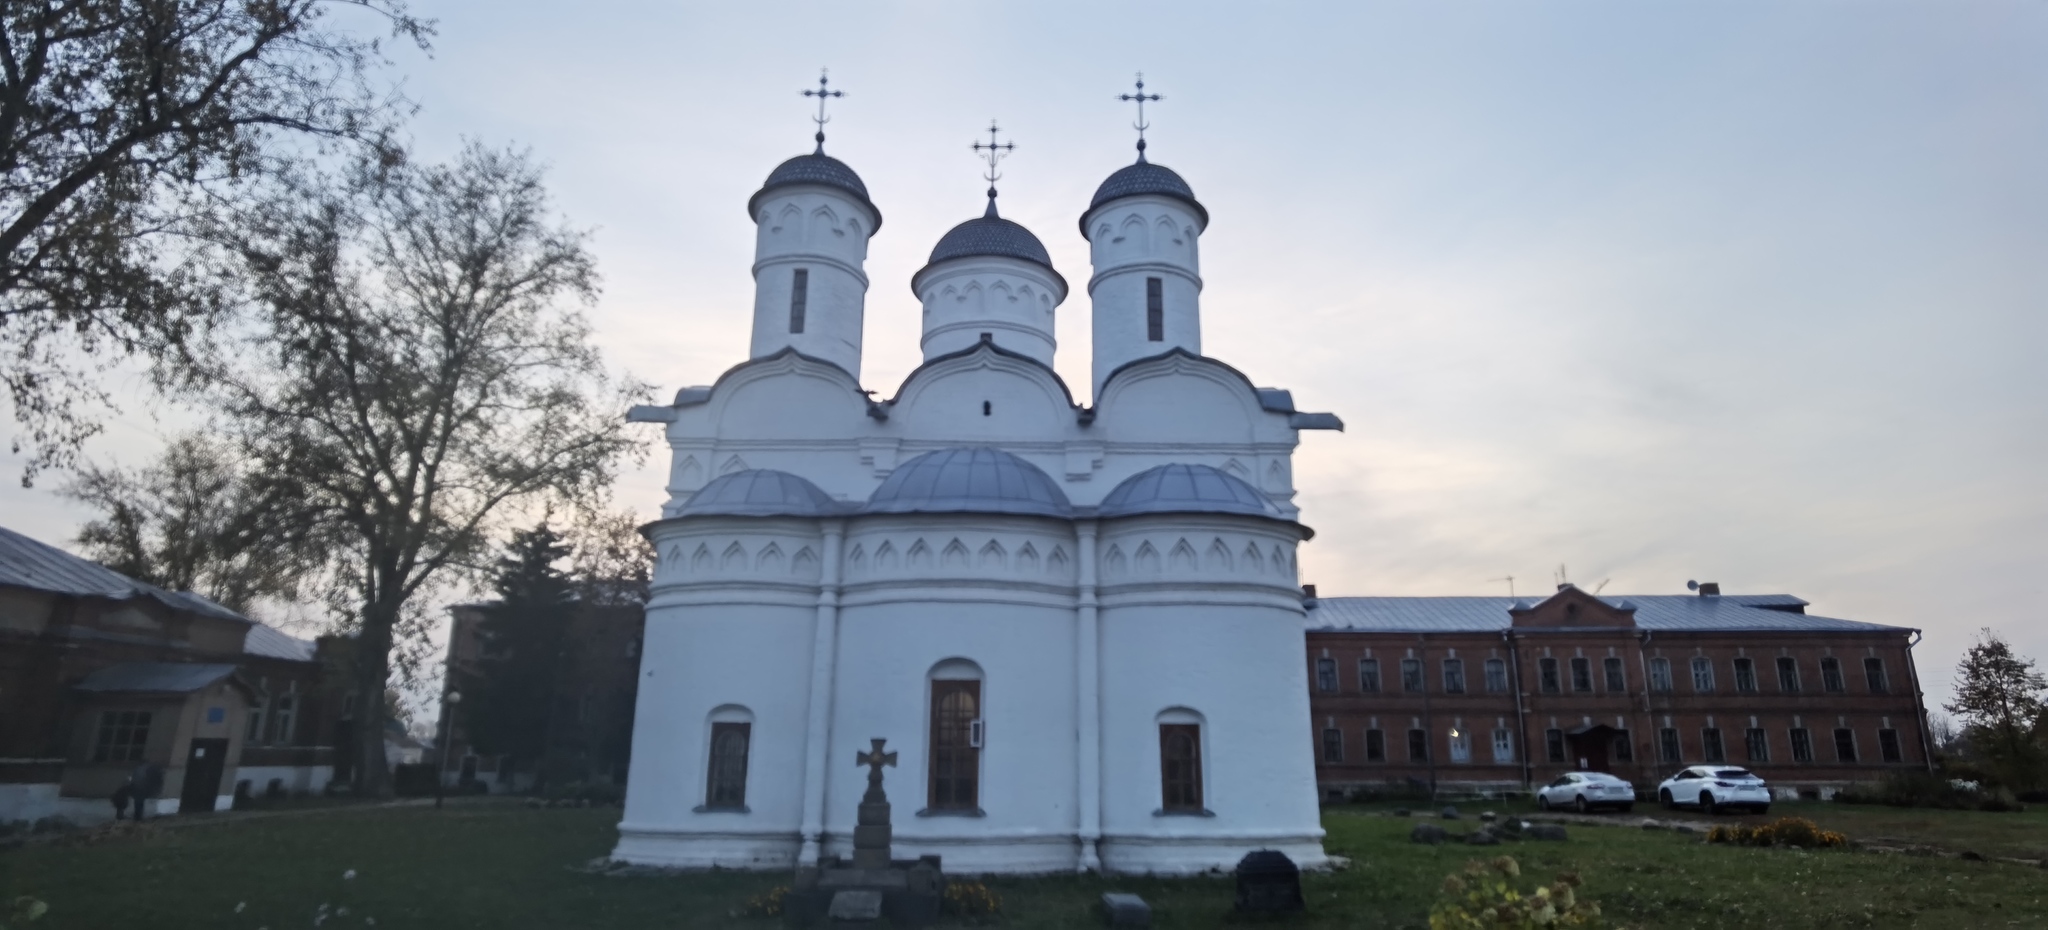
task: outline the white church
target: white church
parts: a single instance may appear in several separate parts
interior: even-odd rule
[[[1280,849],[1305,868],[1324,865],[1304,664],[1304,608],[1295,551],[1311,535],[1293,501],[1291,458],[1301,430],[1342,428],[1335,415],[1297,411],[1288,391],[1262,387],[1203,350],[1199,242],[1210,216],[1180,175],[1144,157],[1108,175],[1079,217],[1091,250],[1092,404],[1082,405],[1054,370],[1054,316],[1071,291],[1036,235],[989,209],[945,233],[909,284],[923,308],[922,363],[887,397],[862,390],[866,246],[883,221],[858,174],[819,149],[778,165],[747,206],[757,228],[751,356],[706,387],[683,388],[669,405],[634,408],[632,420],[664,423],[673,459],[662,518],[645,529],[659,553],[647,615],[629,788],[615,859],[654,866],[783,869],[849,853],[864,775],[854,758],[877,737],[901,755],[887,775],[897,857],[938,854],[950,873],[1186,873],[1233,866],[1250,849]]]

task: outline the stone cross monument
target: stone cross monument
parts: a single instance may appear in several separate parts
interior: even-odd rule
[[[884,752],[885,739],[874,738],[871,751],[857,752],[857,765],[868,767],[867,789],[859,805],[854,835],[853,867],[857,869],[889,869],[891,862],[891,809],[884,792],[882,767],[896,767],[898,754],[892,751]]]

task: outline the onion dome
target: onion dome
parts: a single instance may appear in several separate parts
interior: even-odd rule
[[[1054,480],[1043,471],[1011,453],[988,447],[946,448],[918,456],[897,467],[874,492],[864,510],[869,513],[998,513],[1070,518],[1073,508]]]
[[[1146,195],[1163,196],[1181,201],[1192,209],[1204,230],[1209,220],[1206,209],[1197,200],[1191,188],[1175,171],[1145,160],[1141,151],[1139,161],[1113,173],[1098,187],[1082,220],[1082,233],[1086,235],[1085,216],[1108,202],[1128,197]]]
[[[950,230],[940,239],[929,256],[927,265],[912,277],[914,291],[920,278],[935,265],[952,259],[989,256],[1012,258],[1042,266],[1057,279],[1062,295],[1066,288],[1065,280],[1053,268],[1049,253],[1040,240],[1021,224],[999,217],[992,196],[988,208],[982,217],[963,222]]]
[[[1277,518],[1281,515],[1264,494],[1244,481],[1208,465],[1175,463],[1154,467],[1128,478],[1111,490],[1098,507],[1098,515],[1104,518],[1156,513],[1220,513]]]
[[[780,188],[798,185],[814,185],[836,188],[850,195],[869,210],[875,216],[875,228],[869,231],[871,236],[881,226],[881,211],[871,202],[863,181],[848,165],[825,154],[820,151],[792,158],[782,163],[773,170],[759,191],[749,200],[748,209],[750,218],[757,216],[759,201],[770,192]]]
[[[716,515],[817,517],[834,514],[843,509],[829,495],[804,478],[776,470],[752,469],[721,476],[707,483],[690,497],[676,514],[683,517]]]

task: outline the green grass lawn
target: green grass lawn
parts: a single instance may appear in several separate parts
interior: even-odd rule
[[[748,897],[787,881],[787,875],[726,872],[669,877],[605,877],[575,870],[611,847],[616,811],[464,805],[446,809],[349,810],[164,830],[88,844],[32,846],[0,853],[0,894],[36,894],[52,907],[36,930],[137,927],[242,930],[312,926],[322,904],[330,915],[320,927],[441,928],[585,928],[772,927],[774,920],[729,918]],[[1473,858],[1513,854],[1531,882],[1574,869],[1615,925],[1650,927],[2048,927],[2048,872],[2011,865],[1867,853],[1745,849],[1703,845],[1696,837],[1624,826],[1573,828],[1569,843],[1426,847],[1406,842],[1413,821],[1342,807],[1325,815],[1329,849],[1355,860],[1349,871],[1306,878],[1309,913],[1286,924],[1305,927],[1422,927],[1442,878]],[[1003,927],[1092,926],[1094,901],[1103,890],[1135,891],[1154,904],[1157,927],[1204,927],[1232,924],[1228,881],[1073,877],[990,881],[1003,898]],[[1975,821],[1964,815],[1934,832],[1966,832]]]

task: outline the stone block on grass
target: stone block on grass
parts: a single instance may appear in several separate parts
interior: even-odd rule
[[[1101,897],[1106,925],[1113,927],[1151,927],[1151,908],[1139,895],[1128,893],[1105,892]]]
[[[1524,831],[1525,837],[1532,840],[1551,841],[1565,841],[1569,838],[1565,827],[1557,824],[1531,824]]]
[[[1434,845],[1440,844],[1446,841],[1448,834],[1442,827],[1429,823],[1418,823],[1411,831],[1411,842]]]

